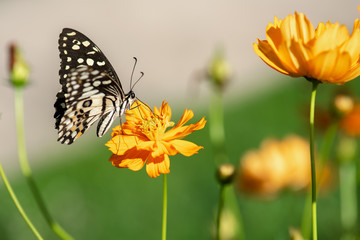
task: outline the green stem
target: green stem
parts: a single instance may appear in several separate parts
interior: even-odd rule
[[[357,201],[356,188],[357,190],[356,183],[356,166],[354,161],[349,162],[345,162],[340,164],[339,173],[340,204],[341,222],[344,230],[348,234],[355,229],[357,220]]]
[[[246,239],[244,230],[243,225],[243,223],[241,215],[239,203],[238,203],[236,191],[234,186],[231,186],[229,190],[226,198],[228,199],[229,208],[233,213],[235,215],[238,227],[237,235],[236,239],[240,240],[244,240]]]
[[[167,221],[167,174],[163,174],[163,210],[162,227],[162,240],[166,240]]]
[[[304,239],[310,239],[311,231],[311,225],[309,221],[309,220],[311,217],[311,191],[309,188],[306,195],[304,209],[302,219],[301,232]]]
[[[25,139],[24,123],[23,106],[23,93],[21,87],[15,87],[15,113],[17,133],[18,154],[21,168],[22,172],[26,179],[37,203],[44,217],[49,225],[56,234],[61,238],[67,240],[71,240],[74,238],[68,234],[58,223],[53,220],[42,198],[39,190],[32,176],[32,172],[29,164],[27,158]]]
[[[27,216],[24,210],[18,200],[8,180],[2,167],[1,162],[0,165],[0,173],[6,187],[14,203],[18,210],[21,215],[32,231],[39,240],[41,240],[43,239],[37,230]]]
[[[221,217],[224,206],[225,194],[225,186],[224,184],[220,184],[220,191],[219,198],[218,209],[216,223],[216,240],[220,240],[221,238],[221,233],[220,235],[221,229]]]
[[[338,159],[339,163],[339,179],[340,201],[340,218],[343,230],[343,239],[352,239],[356,238],[353,235],[356,231],[358,209],[357,204],[357,173],[355,157],[357,154],[357,141],[352,137],[348,137],[340,134],[337,150]]]
[[[223,99],[222,92],[218,89],[213,89],[211,96],[211,101],[209,107],[209,119],[212,119],[209,122],[209,132],[210,138],[214,151],[214,158],[216,166],[223,164],[228,162],[228,158],[226,153],[225,142],[224,116]]]
[[[317,178],[317,182],[318,184],[320,180],[321,182],[322,177],[323,169],[327,162],[329,158],[330,151],[332,150],[337,131],[337,126],[338,126],[337,122],[334,122],[326,129],[320,151],[320,170],[321,170],[318,177]],[[302,219],[302,224],[301,229],[302,235],[305,239],[309,239],[310,238],[311,230],[311,225],[308,220],[311,216],[311,191],[310,188],[306,196],[303,216]]]
[[[315,105],[316,93],[319,82],[313,79],[312,84],[312,89],[310,107],[310,120],[309,118],[310,124],[310,146],[311,168],[311,184],[312,188],[311,192],[312,196],[312,230],[313,240],[317,240],[317,200],[316,179],[316,171],[315,156],[314,135],[314,125]]]

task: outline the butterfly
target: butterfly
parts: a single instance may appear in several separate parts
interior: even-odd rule
[[[64,28],[59,37],[59,47],[61,63],[59,70],[61,89],[56,95],[54,120],[56,120],[55,127],[58,131],[58,141],[67,144],[71,144],[78,138],[87,131],[90,126],[99,120],[97,127],[97,136],[102,137],[109,129],[113,121],[117,116],[122,117],[136,99],[135,94],[132,90],[125,94],[120,81],[114,69],[108,60],[96,44],[83,34],[73,29],[68,28]],[[134,69],[136,64],[136,57],[135,62]]]

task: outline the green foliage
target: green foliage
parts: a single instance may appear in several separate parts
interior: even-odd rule
[[[43,158],[54,163],[51,167],[34,169],[35,179],[53,216],[67,231],[77,239],[145,239],[159,239],[161,235],[162,197],[162,178],[150,179],[144,169],[138,172],[113,167],[109,161],[110,153],[104,145],[106,136],[86,148],[82,145],[64,146],[65,151],[60,154],[45,152]],[[294,133],[307,137],[308,131],[307,118],[309,97],[311,86],[306,80],[288,79],[283,81],[291,84],[263,93],[255,95],[250,99],[235,104],[227,105],[225,116],[226,140],[230,160],[236,167],[242,154],[252,148],[257,148],[264,137],[282,137],[290,133]],[[189,158],[180,156],[171,157],[171,172],[168,176],[168,239],[211,239],[214,226],[218,196],[218,186],[215,179],[215,167],[208,133],[206,129],[190,136],[189,140],[206,147],[197,154]],[[262,199],[241,193],[238,200],[242,215],[246,239],[288,239],[289,226],[300,228],[305,197],[305,193],[284,192],[274,199]],[[341,229],[339,221],[339,196],[337,190],[319,196],[318,209],[319,239],[339,239]],[[2,208],[0,219],[0,231],[1,239],[35,239],[15,208],[4,188],[0,192],[0,204]],[[49,229],[37,208],[23,177],[19,176],[10,180],[21,203],[45,239],[56,239],[55,234]],[[333,86],[321,84],[318,93],[318,105],[325,105],[334,90]],[[352,81],[347,87],[356,87],[357,81]],[[207,115],[196,112],[196,116]]]

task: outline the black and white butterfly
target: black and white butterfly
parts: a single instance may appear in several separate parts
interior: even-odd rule
[[[110,127],[115,117],[124,115],[125,110],[129,109],[136,98],[132,89],[125,95],[119,79],[114,69],[103,53],[91,40],[81,33],[72,29],[64,28],[59,37],[59,48],[61,61],[59,75],[62,88],[57,94],[57,98],[54,105],[55,111],[54,118],[56,119],[55,128],[58,129],[58,141],[67,144],[71,144],[93,124],[100,118],[97,128],[97,136],[100,137],[104,135]]]

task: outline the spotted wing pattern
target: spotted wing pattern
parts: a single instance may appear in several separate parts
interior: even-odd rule
[[[110,128],[115,116],[118,116],[123,104],[127,101],[128,95],[125,95],[118,77],[110,63],[98,47],[88,38],[76,30],[65,28],[60,35],[59,42],[59,48],[61,61],[59,74],[62,87],[58,93],[56,101],[54,105],[56,111],[54,116],[56,120],[55,127],[58,131],[59,135],[58,140],[62,143],[71,144],[89,128],[93,124],[100,119],[97,129],[97,134],[100,138]]]

